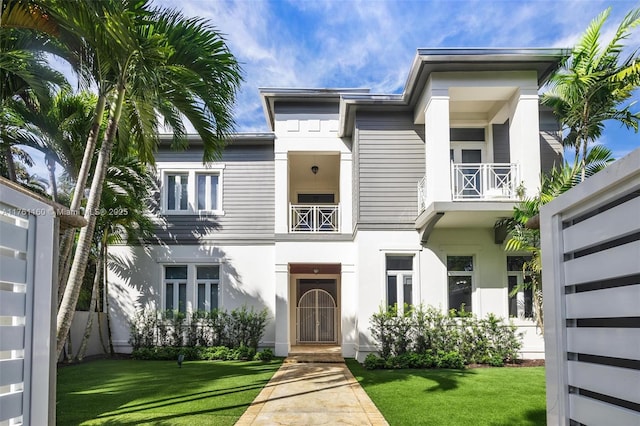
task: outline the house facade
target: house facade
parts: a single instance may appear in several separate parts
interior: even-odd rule
[[[519,196],[535,194],[542,171],[561,161],[560,129],[551,112],[541,109],[537,92],[567,53],[559,49],[419,49],[402,94],[372,94],[362,89],[295,89],[265,88],[260,91],[269,132],[235,135],[218,161],[204,166],[197,137],[186,152],[176,152],[162,146],[156,156],[160,192],[156,239],[150,246],[110,246],[112,260],[108,280],[115,350],[128,351],[128,320],[142,307],[191,311],[219,308],[230,310],[244,305],[268,309],[271,318],[261,345],[275,348],[276,355],[286,355],[295,344],[340,344],[344,356],[361,359],[377,349],[368,329],[371,315],[388,305],[431,305],[446,310],[463,308],[482,317],[490,313],[512,318],[525,334],[524,357],[544,357],[543,341],[532,319],[531,295],[526,291],[510,296],[511,290],[528,278],[521,273],[522,254],[504,251],[505,232],[495,223],[511,215]]]

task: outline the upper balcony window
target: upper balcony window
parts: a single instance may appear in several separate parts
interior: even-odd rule
[[[191,168],[183,163],[170,169],[161,169],[162,187],[162,214],[197,214],[201,213],[224,214],[222,207],[222,182],[223,164],[202,170],[202,165],[198,164],[199,170]]]

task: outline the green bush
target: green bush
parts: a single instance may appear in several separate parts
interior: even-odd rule
[[[379,357],[373,353],[369,353],[366,357],[364,361],[364,367],[367,369],[372,370],[382,368],[384,367],[385,363],[384,359]]]
[[[437,368],[458,369],[464,369],[465,365],[465,360],[459,352],[453,351],[447,352],[439,351],[435,358],[435,364]]]
[[[433,307],[426,308],[419,306],[410,310],[405,306],[404,315],[399,315],[395,307],[385,310],[381,307],[379,311],[370,318],[370,329],[379,349],[380,358],[370,358],[365,367],[370,368],[459,368],[470,363],[480,363],[498,366],[517,360],[519,350],[522,346],[522,334],[518,334],[516,326],[491,314],[482,319],[463,309],[445,313]]]
[[[271,361],[274,357],[273,351],[271,349],[267,348],[257,353],[256,353],[254,357],[254,360],[264,361],[266,362]]]
[[[167,347],[188,347],[195,348],[224,346],[228,348],[239,349],[236,353],[213,358],[214,359],[225,359],[253,357],[257,351],[259,342],[264,334],[268,317],[267,309],[257,311],[252,307],[243,306],[230,312],[219,310],[208,312],[193,312],[189,318],[177,311],[169,311],[161,312],[145,310],[138,312],[130,324],[130,337],[129,341],[134,351],[144,348]],[[147,351],[143,351],[145,356],[153,356]],[[213,355],[207,351],[205,358]]]

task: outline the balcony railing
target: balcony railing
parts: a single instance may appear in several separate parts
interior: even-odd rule
[[[458,201],[479,200],[483,201],[500,200],[517,200],[517,188],[519,180],[519,168],[517,163],[451,163],[451,181],[452,201]],[[426,209],[427,198],[426,177],[419,181],[417,186],[418,202],[418,212],[420,213]]]
[[[452,185],[452,200],[471,200],[475,199],[484,200],[500,199],[511,200],[517,198],[518,173],[518,166],[514,163],[480,163],[478,164],[468,163],[462,164],[453,164],[451,169],[452,177],[451,181]]]
[[[289,220],[290,226],[290,232],[307,232],[311,233],[326,232],[339,232],[339,205],[329,205],[325,204],[319,205],[312,205],[290,204],[290,216]]]

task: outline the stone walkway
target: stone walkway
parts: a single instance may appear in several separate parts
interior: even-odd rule
[[[287,359],[236,424],[236,426],[267,425],[389,425],[379,411],[346,366],[343,359],[336,358],[335,354],[324,358],[329,362],[321,362],[323,357],[315,357],[307,353],[302,354],[293,354]]]

